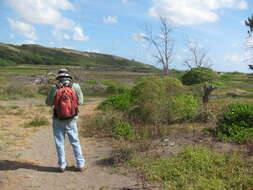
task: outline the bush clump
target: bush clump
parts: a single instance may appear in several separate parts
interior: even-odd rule
[[[184,94],[182,95],[173,96],[170,98],[169,105],[169,111],[168,109],[169,114],[169,118],[171,121],[188,120],[194,118],[198,113],[200,107],[200,103],[199,100],[194,97],[190,94]]]
[[[163,189],[175,189],[196,190],[209,189],[218,190],[222,189],[226,190],[235,189],[249,189],[253,184],[253,178],[249,167],[248,169],[247,163],[243,162],[237,155],[226,155],[215,152],[205,147],[199,146],[190,147],[190,146],[185,148],[181,153],[166,158],[141,157],[131,160],[130,165],[136,168],[143,173],[145,177],[148,181],[160,183]]]
[[[134,136],[134,130],[132,126],[127,122],[123,121],[115,121],[113,124],[113,137],[118,138],[116,139],[123,138],[128,139]]]
[[[169,77],[164,77],[150,76],[152,77],[147,77],[141,80],[132,90],[132,95],[134,107],[130,114],[131,118],[141,121],[151,123],[164,123],[168,122],[168,110],[169,108],[168,103],[169,97],[179,94],[185,90],[181,82],[175,78]]]
[[[210,82],[218,78],[218,74],[213,71],[212,69],[203,67],[198,67],[200,68],[193,68],[189,71],[185,73],[182,77],[182,83],[186,85],[190,85],[203,83],[206,82]]]
[[[108,111],[101,113],[96,114],[96,116],[89,121],[88,125],[89,126],[84,128],[86,134],[93,136],[94,135],[101,136],[105,136],[112,137],[118,139],[122,138],[124,139],[128,139],[134,136],[134,127],[127,122],[125,117],[124,114],[119,112],[108,110]]]
[[[125,94],[114,95],[109,97],[98,106],[98,109],[103,110],[117,110],[122,111],[124,112],[128,110],[131,104],[131,97],[129,93],[123,93]]]
[[[104,80],[100,82],[102,83],[100,84],[107,86],[106,93],[109,94],[119,94],[128,93],[132,90],[129,87],[118,85],[114,83],[109,81]]]
[[[252,139],[253,135],[253,106],[248,104],[242,104],[236,103],[238,104],[229,104],[225,109],[223,113],[220,117],[218,121],[218,125],[216,129],[217,135],[219,137],[227,141],[235,141],[241,143],[247,142],[248,140]]]

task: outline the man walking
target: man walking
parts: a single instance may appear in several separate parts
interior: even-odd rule
[[[69,141],[72,146],[74,154],[76,161],[77,169],[82,172],[86,167],[85,161],[83,156],[81,147],[80,142],[78,136],[77,124],[78,110],[77,106],[83,104],[83,94],[79,84],[73,82],[73,78],[69,74],[67,69],[60,69],[56,78],[58,82],[51,88],[46,99],[46,104],[53,107],[54,111],[53,120],[53,133],[57,152],[58,158],[58,164],[60,172],[64,172],[67,166],[67,163],[65,157],[64,143],[66,132],[68,136]]]

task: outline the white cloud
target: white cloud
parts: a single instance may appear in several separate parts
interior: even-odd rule
[[[60,10],[73,10],[73,5],[67,0],[22,0],[22,2],[19,0],[7,0],[10,7],[11,7],[17,11],[22,17],[26,22],[33,24],[42,24],[55,25],[60,24],[63,20],[68,19],[61,15]]]
[[[65,18],[63,18],[53,26],[57,29],[67,30],[68,29],[73,29],[75,27],[76,23],[72,20],[64,17]]]
[[[54,37],[59,40],[68,40],[70,39],[82,41],[86,41],[90,38],[88,36],[84,35],[83,31],[80,25],[73,20],[62,15],[60,11],[74,10],[74,6],[71,4],[70,0],[21,0],[23,1],[17,0],[7,0],[8,5],[19,13],[20,17],[24,22],[28,24],[35,29],[32,25],[35,24],[51,25],[54,29],[52,33]],[[63,32],[60,32],[60,30],[67,30],[73,34],[72,38],[67,34]],[[28,33],[25,34],[28,36]]]
[[[9,23],[12,29],[16,31],[20,34],[24,36],[30,40],[34,40],[33,41],[37,39],[36,33],[36,29],[31,25],[27,23],[16,20],[15,20],[8,18]]]
[[[71,39],[69,35],[66,33],[60,32],[62,31],[53,30],[52,33],[53,37],[58,40],[60,41],[69,40]]]
[[[132,36],[134,40],[138,41],[143,40],[146,35],[144,35],[146,34],[141,32],[139,33],[134,33]]]
[[[239,64],[243,62],[243,55],[241,55],[237,53],[229,53],[231,54],[226,54],[224,57],[225,61],[230,62],[237,64]]]
[[[89,37],[84,34],[82,28],[80,26],[76,26],[74,29],[74,31],[73,40],[80,41],[88,41],[89,39]]]
[[[247,4],[246,0],[176,0],[178,1],[172,0],[153,0],[153,6],[149,10],[149,16],[156,17],[163,16],[173,23],[179,25],[190,25],[199,24],[207,22],[215,22],[219,20],[219,16],[216,12],[217,10],[225,8],[232,9],[236,9],[240,10],[248,8],[248,4]]]
[[[117,16],[107,16],[105,17],[104,15],[103,20],[103,22],[107,24],[113,24],[118,23],[118,19]]]

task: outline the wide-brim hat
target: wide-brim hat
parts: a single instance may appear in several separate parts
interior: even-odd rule
[[[56,78],[57,80],[61,78],[68,78],[73,79],[72,76],[67,73],[59,73],[57,77]]]

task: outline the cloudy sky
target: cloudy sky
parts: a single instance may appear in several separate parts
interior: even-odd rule
[[[253,0],[0,0],[0,25],[1,29],[0,42],[16,44],[34,43],[50,47],[62,47],[86,51],[97,52],[116,55],[150,64],[155,64],[153,57],[153,49],[144,42],[141,38],[143,32],[142,28],[146,23],[153,27],[154,32],[157,32],[159,28],[159,16],[167,17],[173,27],[174,51],[173,62],[170,68],[182,69],[187,69],[183,64],[184,60],[189,56],[184,44],[186,36],[198,42],[201,46],[207,48],[209,57],[212,59],[212,68],[218,71],[233,71],[250,72],[245,61],[245,42],[247,35],[247,29],[244,24],[244,20],[253,13]]]

